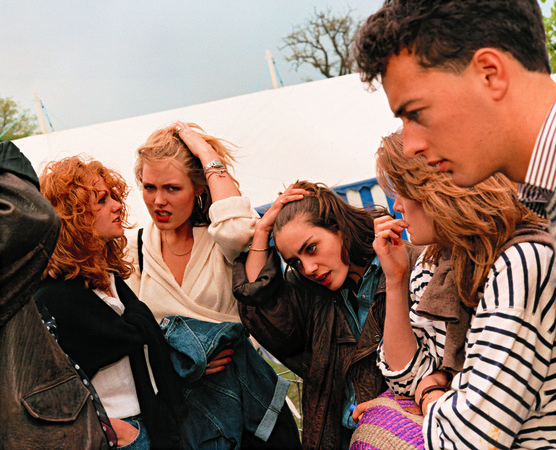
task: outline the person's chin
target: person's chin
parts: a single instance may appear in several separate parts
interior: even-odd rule
[[[424,242],[417,237],[409,235],[409,241],[414,245],[419,246],[426,245],[428,244]]]
[[[162,218],[156,215],[155,215],[151,217],[153,221],[153,222],[157,228],[166,229],[168,226],[170,222],[170,217],[166,218]]]
[[[453,183],[462,188],[467,188],[472,187],[481,182],[490,176],[490,174],[483,176],[477,173],[469,174],[459,170],[447,172],[451,175]]]
[[[342,287],[342,285],[338,285],[337,283],[334,283],[334,280],[330,280],[332,281],[327,285],[323,285],[329,290],[332,291],[336,291]]]

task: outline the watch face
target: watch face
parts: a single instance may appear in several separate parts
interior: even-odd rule
[[[218,160],[212,160],[205,168],[205,170],[212,168],[225,168],[225,166]]]

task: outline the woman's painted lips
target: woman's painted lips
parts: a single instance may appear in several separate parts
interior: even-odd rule
[[[319,283],[326,287],[327,286],[330,284],[331,278],[331,272],[327,272],[329,273],[324,274],[316,279],[318,283]]]
[[[164,222],[168,222],[171,216],[171,213],[167,211],[160,210],[156,210],[158,211],[155,211],[155,216],[157,220],[157,221]]]

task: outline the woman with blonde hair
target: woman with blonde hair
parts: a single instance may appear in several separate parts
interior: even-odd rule
[[[142,191],[144,202],[153,221],[145,227],[139,247],[136,233],[130,234],[130,254],[137,269],[128,282],[139,298],[149,306],[158,321],[167,316],[178,315],[214,322],[240,321],[231,287],[232,260],[249,246],[259,215],[252,209],[249,199],[241,195],[237,182],[230,173],[233,160],[231,148],[226,142],[205,134],[197,125],[178,122],[170,126],[153,132],[146,142],[138,148],[135,169],[136,179]]]
[[[161,330],[149,309],[138,299],[124,281],[132,272],[132,266],[125,258],[126,237],[123,230],[129,227],[125,202],[129,190],[122,177],[99,162],[75,156],[48,164],[40,178],[41,192],[51,203],[62,222],[59,240],[43,276],[43,280],[34,296],[37,303],[44,305],[56,321],[59,344],[69,357],[81,367],[94,386],[118,436],[118,445],[131,449],[154,448],[176,448],[179,444],[180,411],[176,402],[179,398],[180,386],[171,362],[169,350]]]
[[[553,425],[552,416],[556,403],[551,393],[556,389],[556,361],[553,357],[556,312],[554,252],[546,223],[516,200],[516,186],[502,175],[496,175],[470,188],[457,187],[448,174],[440,174],[421,158],[408,159],[404,157],[401,131],[384,138],[377,154],[377,177],[383,189],[396,198],[393,208],[404,216],[400,219],[382,218],[375,220],[377,235],[374,246],[386,276],[386,313],[384,335],[378,351],[379,366],[394,394],[414,396],[424,416],[422,428],[418,427],[419,448],[526,448],[553,447],[556,443],[556,430]],[[364,449],[363,441],[374,449],[380,432],[370,432],[369,426],[380,419],[373,401],[358,406],[354,412],[355,421],[366,410],[353,437],[352,448]],[[426,247],[415,267],[409,266],[401,233],[405,228],[412,242]],[[410,282],[409,295],[406,288],[408,278]]]
[[[188,358],[195,358],[207,348],[194,348],[194,342],[207,342],[229,326],[234,326],[242,336],[246,333],[240,323],[237,303],[232,292],[232,261],[243,251],[248,250],[258,218],[248,199],[240,194],[237,182],[230,173],[233,156],[231,144],[207,134],[197,125],[178,121],[167,127],[153,132],[137,151],[135,174],[152,221],[142,232],[130,234],[129,251],[136,270],[127,281],[136,294],[150,309],[165,331],[167,339]],[[285,401],[288,383],[279,378],[248,341],[244,343],[239,335],[230,342],[208,366],[207,374],[228,370],[201,388],[197,387],[188,397],[188,408],[205,417],[207,426],[200,426],[198,422],[190,421],[190,434],[200,439],[192,444],[198,448],[201,442],[221,442],[219,448],[229,448],[230,442],[241,442],[241,449],[300,448],[297,426]],[[218,390],[232,393],[229,397],[242,398],[240,417],[230,420],[231,410],[237,403],[234,399],[207,407],[202,400]],[[241,370],[242,355],[241,351],[247,351],[249,363]],[[192,339],[193,325],[202,329],[203,335]],[[214,387],[219,380],[224,384]]]

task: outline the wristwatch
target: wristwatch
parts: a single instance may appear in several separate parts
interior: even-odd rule
[[[214,159],[208,164],[203,168],[204,172],[207,172],[208,170],[215,169],[225,169],[225,165],[217,159]]]

